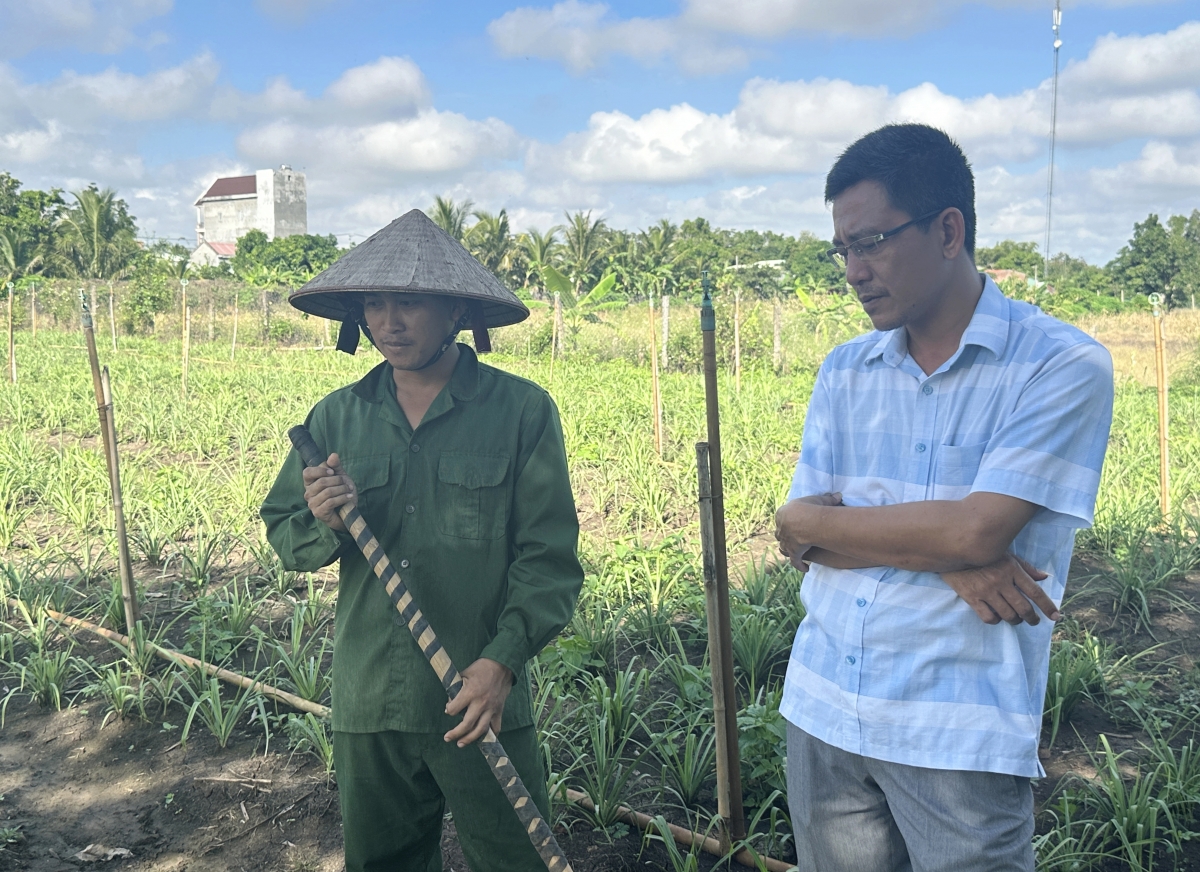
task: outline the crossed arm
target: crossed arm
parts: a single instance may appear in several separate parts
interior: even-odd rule
[[[1039,509],[1034,503],[1001,494],[978,492],[959,500],[930,500],[884,506],[848,507],[841,504],[841,494],[816,495],[788,501],[776,514],[776,535],[781,552],[803,571],[810,562],[846,570],[884,565],[907,570],[935,572],[988,623],[1039,623],[1034,605],[1053,621],[1060,617],[1056,606],[1036,583],[1047,575],[1008,552],[1011,542]]]

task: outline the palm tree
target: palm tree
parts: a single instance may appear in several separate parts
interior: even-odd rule
[[[607,249],[606,238],[607,227],[602,219],[592,220],[590,211],[585,214],[581,211],[574,214],[566,214],[567,224],[564,228],[564,254],[563,259],[567,274],[573,286],[575,297],[581,297],[584,285],[597,269]]]
[[[667,219],[662,219],[658,224],[640,233],[640,252],[642,256],[642,271],[660,285],[662,294],[667,293],[668,286],[674,277],[677,256],[674,250],[674,243],[679,229]]]
[[[510,269],[513,251],[513,244],[506,210],[502,209],[497,215],[482,211],[472,213],[477,221],[466,233],[464,240],[472,254],[486,267],[500,278]]]
[[[112,189],[98,190],[94,185],[74,194],[76,202],[63,216],[58,244],[60,257],[68,271],[81,278],[104,280],[120,277],[130,266],[139,249],[135,237],[136,227],[123,200],[118,199]]]
[[[34,242],[33,238],[24,229],[13,227],[0,227],[0,287],[10,281],[14,282],[38,271],[42,266],[44,261],[42,248]]]
[[[518,237],[516,243],[523,256],[525,266],[522,278],[522,287],[529,289],[532,283],[535,288],[544,291],[545,285],[542,272],[545,267],[553,265],[560,245],[557,238],[560,227],[553,227],[543,234],[533,227]]]
[[[458,241],[462,243],[467,231],[465,225],[466,219],[470,216],[473,204],[471,200],[464,201],[460,204],[456,204],[453,199],[437,196],[430,217],[438,226]]]

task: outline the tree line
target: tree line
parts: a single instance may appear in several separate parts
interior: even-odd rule
[[[514,230],[505,209],[494,212],[476,209],[471,201],[437,197],[426,213],[514,291],[526,299],[545,300],[557,293],[567,309],[585,311],[660,295],[696,295],[704,272],[712,276],[718,293],[737,292],[750,300],[844,292],[844,272],[827,254],[830,242],[806,231],[794,236],[769,231],[721,229],[699,217],[676,224],[665,219],[648,228],[633,231],[616,228],[589,212],[565,213],[563,223],[546,229]],[[303,284],[343,254],[332,235],[300,235],[273,239],[254,229],[238,240],[235,257],[216,266],[196,268],[188,263],[189,248],[162,240],[148,244],[138,241],[136,219],[116,192],[91,185],[77,192],[26,190],[10,173],[0,172],[0,284],[13,281],[19,290],[39,278],[62,278],[96,282],[122,282],[122,305],[130,328],[139,329],[176,304],[181,279],[226,279],[230,294],[249,304],[263,290],[276,294]],[[1047,293],[1080,302],[1088,310],[1119,298],[1164,292],[1171,306],[1191,305],[1200,284],[1200,209],[1187,216],[1170,216],[1165,223],[1153,214],[1134,226],[1130,240],[1107,265],[1099,266],[1061,252],[1045,262],[1036,243],[1007,240],[975,251],[980,269],[1012,270],[1028,278],[1006,282],[1006,290],[1042,303]]]

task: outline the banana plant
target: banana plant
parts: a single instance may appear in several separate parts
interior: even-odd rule
[[[625,307],[626,301],[614,292],[617,276],[613,273],[606,274],[585,293],[576,294],[573,285],[565,275],[553,266],[543,265],[542,270],[543,281],[548,291],[559,294],[564,314],[564,321],[571,340],[572,349],[576,348],[578,337],[584,322],[601,323],[598,312]]]

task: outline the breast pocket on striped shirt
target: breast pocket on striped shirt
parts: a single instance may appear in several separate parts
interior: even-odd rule
[[[933,499],[960,499],[969,494],[988,443],[979,443],[972,445],[942,445],[938,447],[934,471],[934,488]]]

